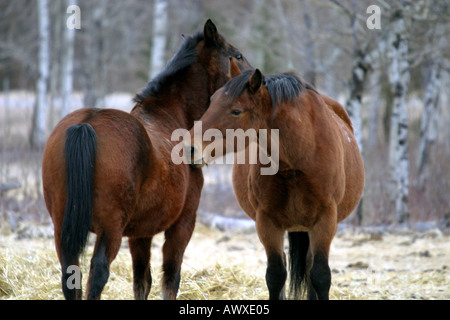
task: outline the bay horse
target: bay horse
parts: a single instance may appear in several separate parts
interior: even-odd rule
[[[328,262],[330,246],[337,229],[337,224],[349,215],[359,202],[364,185],[364,169],[360,151],[353,134],[352,124],[345,110],[339,103],[328,97],[320,94],[311,86],[292,73],[277,74],[265,76],[258,70],[241,72],[232,62],[230,72],[233,78],[212,96],[210,106],[201,118],[202,134],[207,130],[213,128],[220,130],[224,138],[227,129],[278,129],[278,141],[274,140],[267,150],[270,155],[275,149],[273,143],[278,143],[278,170],[275,174],[263,175],[260,169],[264,166],[259,159],[255,164],[233,164],[233,187],[240,206],[255,223],[258,236],[265,249],[267,257],[266,281],[270,299],[284,299],[287,274],[283,245],[285,232],[288,232],[290,279],[290,293],[293,298],[300,298],[307,289],[309,299],[328,299],[331,282],[331,274]],[[203,151],[213,142],[207,141],[197,142],[192,138],[185,143],[185,148],[191,152],[191,162],[193,167],[200,167],[209,161]],[[249,141],[239,147],[249,149]],[[239,152],[238,145],[232,151]],[[225,148],[219,152],[226,154]]]
[[[84,108],[73,112],[61,120],[50,135],[43,154],[43,186],[46,205],[54,225],[55,246],[62,270],[62,289],[66,299],[82,299],[82,289],[67,285],[74,267],[78,265],[90,231],[97,235],[90,268],[87,290],[87,299],[99,299],[109,276],[109,266],[118,253],[123,236],[127,236],[132,257],[134,298],[147,299],[151,288],[150,253],[152,237],[156,234],[164,231],[162,292],[164,299],[175,299],[179,287],[181,266],[184,252],[193,232],[203,181],[202,170],[192,168],[185,164],[175,165],[171,160],[171,150],[176,142],[171,141],[171,132],[178,128],[189,129],[201,116],[209,106],[210,96],[229,79],[229,59],[234,60],[241,70],[251,69],[251,65],[237,48],[228,43],[209,19],[202,32],[186,37],[179,50],[161,73],[150,82],[134,99],[136,104],[130,113],[112,109]]]

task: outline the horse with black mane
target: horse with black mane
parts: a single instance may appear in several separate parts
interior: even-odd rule
[[[330,246],[339,222],[346,218],[358,204],[364,187],[364,168],[360,152],[354,136],[351,122],[344,108],[336,101],[320,93],[293,73],[287,73],[264,76],[258,69],[241,73],[238,67],[231,61],[230,72],[232,79],[212,96],[210,106],[200,120],[202,133],[212,128],[220,130],[225,140],[227,130],[269,129],[269,134],[276,129],[278,139],[267,138],[265,145],[270,160],[278,159],[276,174],[262,174],[261,169],[268,166],[259,159],[258,163],[250,164],[246,153],[247,161],[243,164],[235,163],[233,167],[233,184],[235,193],[241,207],[256,223],[256,229],[267,255],[266,278],[270,299],[280,299],[285,297],[284,288],[287,276],[286,263],[283,243],[285,232],[288,232],[289,245],[290,285],[292,297],[300,298],[306,281],[309,299],[328,299],[331,280],[331,274],[328,262]],[[208,159],[213,153],[204,152],[209,145],[218,141],[204,141],[200,143],[195,139],[191,128],[190,138],[184,149],[191,153],[191,166],[200,167],[212,159]],[[235,144],[233,151],[238,152],[249,148],[250,143],[247,138],[246,144]],[[230,149],[224,139],[221,154],[226,154]],[[261,149],[261,136],[256,141]],[[272,153],[278,151],[277,157]]]
[[[98,299],[108,279],[110,265],[117,255],[123,236],[127,236],[132,257],[135,299],[147,299],[151,288],[150,255],[152,236],[164,231],[162,292],[164,299],[175,299],[179,286],[181,265],[185,249],[192,235],[203,182],[202,172],[185,164],[175,165],[171,160],[171,150],[177,142],[171,140],[171,134],[177,128],[192,128],[194,120],[198,120],[209,106],[210,96],[228,80],[230,58],[243,70],[252,68],[240,51],[225,40],[212,22],[207,20],[203,31],[185,39],[180,49],[166,67],[135,99],[136,104],[130,114],[114,109],[82,108],[68,115],[58,123],[48,140],[43,155],[43,185],[46,204],[54,225],[55,245],[62,269],[62,289],[66,299],[82,299],[82,288],[69,288],[67,282],[71,275],[72,266],[78,266],[80,255],[83,251],[90,231],[97,235],[90,270],[87,288],[87,299]]]

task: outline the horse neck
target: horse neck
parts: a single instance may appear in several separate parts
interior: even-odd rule
[[[212,93],[210,88],[214,86],[209,84],[209,78],[205,70],[200,67],[192,67],[187,70],[179,74],[155,96],[146,100],[142,107],[141,114],[138,118],[143,118],[143,115],[162,131],[171,134],[172,131],[179,128],[189,129],[194,126],[194,121],[199,120],[209,105],[209,98]]]
[[[203,69],[193,69],[186,78],[181,80],[181,87],[179,87],[179,98],[176,97],[174,105],[177,105],[176,101],[184,101],[177,107],[182,110],[184,122],[182,128],[189,129],[194,126],[194,121],[198,121],[206,111],[209,105],[211,95],[214,93],[213,88],[213,84],[211,84],[211,80]]]

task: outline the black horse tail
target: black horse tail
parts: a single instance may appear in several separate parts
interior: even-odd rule
[[[289,256],[290,278],[290,294],[291,298],[298,299],[302,297],[305,292],[306,272],[307,264],[306,262],[307,258],[307,254],[309,247],[309,237],[307,232],[288,232],[289,246]]]
[[[65,150],[64,148],[66,167],[66,193],[67,197],[64,214],[61,237],[61,253],[63,268],[63,277],[68,277],[67,268],[71,265],[77,265],[78,257],[83,252],[87,242],[88,236],[92,221],[93,201],[94,172],[96,157],[96,134],[93,127],[89,124],[85,123],[80,123],[69,127],[66,132]],[[63,288],[65,285],[65,281],[63,281]]]

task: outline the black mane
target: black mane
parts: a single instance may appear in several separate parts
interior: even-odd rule
[[[279,74],[267,75],[264,76],[264,86],[267,88],[272,101],[273,109],[278,104],[282,102],[288,102],[296,98],[306,89],[310,89],[317,93],[317,91],[309,84],[304,82],[296,75],[292,73],[277,73]],[[240,75],[231,79],[225,86],[224,91],[231,99],[235,99],[248,87],[248,83],[253,71],[249,70],[244,72]]]
[[[196,45],[205,38],[203,32],[198,32],[196,35],[189,36],[185,39],[177,53],[174,56],[168,63],[166,67],[153,79],[146,86],[139,94],[136,94],[133,100],[137,103],[142,103],[147,98],[155,95],[179,72],[185,69],[195,61],[197,57]]]

